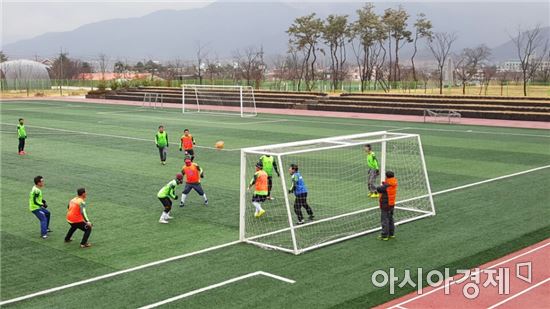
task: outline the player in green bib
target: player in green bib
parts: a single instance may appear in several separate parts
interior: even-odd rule
[[[166,159],[169,145],[167,133],[162,125],[158,126],[158,131],[155,136],[155,142],[159,152],[161,164],[164,165],[166,164]]]
[[[169,219],[173,219],[170,215],[172,204],[172,199],[177,199],[175,191],[177,186],[183,183],[183,174],[178,173],[175,178],[159,190],[157,196],[164,208],[164,209],[159,220],[159,223],[167,224]]]
[[[268,179],[268,192],[267,199],[272,200],[271,194],[272,188],[272,180],[273,172],[274,170],[279,178],[280,176],[280,172],[279,174],[277,163],[273,157],[267,154],[260,157],[259,162],[261,162],[263,167],[263,171],[267,173]]]
[[[44,239],[48,238],[48,232],[52,232],[49,228],[50,216],[50,212],[46,208],[48,207],[46,202],[43,198],[42,189],[44,185],[44,178],[41,176],[36,176],[34,179],[34,185],[29,195],[29,210],[38,218],[40,222],[41,232],[41,237]]]
[[[19,124],[17,125],[18,139],[19,140],[18,153],[20,155],[24,155],[26,154],[24,150],[26,138],[27,138],[26,130],[24,124],[24,120],[23,118],[19,118]]]
[[[366,157],[368,172],[368,188],[369,192],[368,197],[377,198],[379,197],[379,193],[376,190],[376,181],[379,174],[379,164],[375,154],[370,144],[366,144],[364,148],[367,155]]]

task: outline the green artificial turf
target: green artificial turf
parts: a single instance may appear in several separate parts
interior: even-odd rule
[[[550,164],[550,131],[330,118],[266,115],[250,118],[204,114],[183,115],[177,110],[143,110],[138,107],[43,101],[1,103],[1,284],[0,299],[4,300],[150,262],[238,240],[239,148],[380,130],[396,130],[421,135],[431,186],[434,192]],[[484,263],[549,237],[550,168],[435,196],[437,216],[398,226],[396,240],[381,243],[370,234],[297,256],[240,244],[23,301],[5,307],[38,308],[73,308],[84,304],[92,308],[136,308],[255,271],[265,271],[297,280],[290,284],[263,277],[255,277],[174,302],[165,307],[257,307],[278,308],[329,307],[362,308],[382,303],[414,290],[406,287],[389,296],[388,289],[373,287],[370,277],[375,270],[395,267],[398,275],[406,269],[463,269]],[[162,208],[155,194],[182,168],[183,156],[177,149],[177,141],[184,128],[190,128],[199,145],[212,146],[219,140],[225,140],[226,151],[197,148],[197,160],[205,171],[204,187],[211,204],[205,208],[196,194],[190,195],[186,207],[173,209],[174,220],[167,226],[157,223]],[[90,240],[94,246],[84,250],[77,247],[82,232],[77,232],[73,243],[63,244],[63,237],[68,227],[64,217],[68,201],[82,185],[88,192],[89,215],[95,226]],[[47,240],[40,239],[38,221],[28,210],[28,195],[35,175],[45,176],[44,196],[50,206],[53,232]],[[167,166],[160,165],[153,138],[159,124],[165,125],[171,142]],[[19,116],[26,119],[28,136],[26,157],[17,155],[16,123]]]

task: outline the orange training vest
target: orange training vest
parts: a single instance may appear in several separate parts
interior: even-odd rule
[[[68,210],[67,215],[67,221],[70,223],[75,223],[84,222],[84,218],[80,210],[80,205],[83,201],[80,197],[75,197],[70,201]]]
[[[181,137],[181,141],[184,149],[187,150],[193,149],[193,138],[191,134],[187,135],[189,136],[185,136],[185,135]]]
[[[257,172],[257,176],[255,184],[255,191],[258,192],[262,192],[262,191],[267,193],[268,189],[268,176],[266,172],[262,170],[261,170]]]
[[[189,166],[184,165],[183,170],[184,174],[185,172],[186,178],[186,183],[192,184],[193,183],[200,183],[200,171],[197,167],[197,165],[193,163]]]

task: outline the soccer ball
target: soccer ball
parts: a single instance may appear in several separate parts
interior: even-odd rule
[[[224,148],[224,141],[219,141],[215,143],[215,148],[216,148],[220,150]]]

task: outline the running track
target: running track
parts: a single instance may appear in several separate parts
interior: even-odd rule
[[[431,287],[424,288],[420,295],[415,292],[377,307],[376,309],[447,308],[458,308],[462,309],[469,308],[518,308],[527,309],[550,308],[550,238],[541,242],[483,265],[479,266],[479,293],[476,298],[468,299],[463,294],[463,290],[467,284],[471,283],[476,276],[476,269],[472,269],[469,277],[461,283],[451,283],[454,281],[462,279],[465,275],[461,273],[456,275],[450,283],[442,284],[435,288]],[[498,276],[500,268],[504,273],[504,268],[509,268],[509,293],[505,296],[502,292],[499,296]],[[517,263],[527,263],[531,262],[531,284],[518,278],[516,273]],[[526,278],[528,274],[528,266],[521,266],[518,273]],[[496,280],[496,286],[488,284],[484,288],[484,284],[491,275]],[[445,295],[445,286],[448,286],[448,295]],[[404,279],[400,278],[396,284],[396,290],[399,283]],[[424,283],[427,277],[423,274]],[[470,292],[475,291],[470,288]]]

